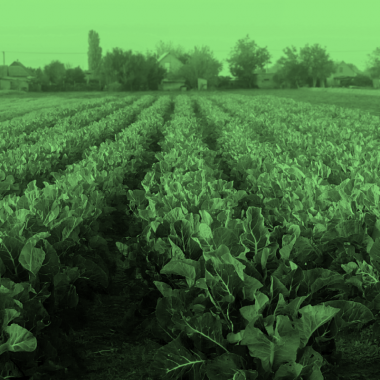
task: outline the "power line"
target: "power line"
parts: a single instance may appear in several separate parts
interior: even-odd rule
[[[55,53],[51,52],[47,53],[40,53],[36,52],[32,53],[28,52],[17,52],[3,51],[7,53],[20,54],[79,54],[86,55],[89,53]]]
[[[79,55],[86,55],[89,53],[66,53],[44,52],[20,52],[4,51],[7,53],[27,54],[65,54],[70,55],[68,54]],[[333,53],[340,52],[366,52],[369,50],[358,50],[340,51],[330,51],[330,50],[327,52],[335,52]],[[277,51],[283,52],[283,50],[271,49],[269,50],[274,51],[279,52]],[[215,50],[215,52],[225,52],[228,50]]]

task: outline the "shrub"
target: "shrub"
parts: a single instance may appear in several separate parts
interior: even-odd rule
[[[353,80],[354,78],[349,77],[347,78],[341,79],[339,87],[350,87],[348,86],[353,85]]]
[[[42,84],[41,86],[41,90],[44,92],[61,92],[65,90],[64,85],[62,84],[49,84],[51,85]]]
[[[231,82],[232,78],[228,76],[219,76],[217,80],[217,87],[220,89],[226,89],[231,87]]]
[[[87,86],[86,83],[76,83],[74,86],[73,92],[74,91],[85,91],[87,90]]]
[[[352,83],[354,86],[365,87],[372,87],[373,85],[372,79],[365,75],[359,74],[353,79]]]
[[[114,82],[109,84],[104,87],[104,91],[117,92],[123,91],[123,87],[122,84],[118,83],[119,82]]]
[[[101,85],[97,82],[95,83],[89,83],[86,87],[87,91],[101,91]]]
[[[41,92],[41,84],[34,82],[30,82],[29,85],[29,92]]]

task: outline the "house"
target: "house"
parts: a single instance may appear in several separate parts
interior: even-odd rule
[[[168,52],[163,54],[159,57],[157,61],[161,67],[165,68],[168,73],[167,77],[162,80],[159,89],[165,91],[176,90],[180,90],[182,86],[185,86],[185,78],[180,78],[174,79],[176,73],[184,64],[176,58],[172,53]]]
[[[316,80],[320,83],[320,87],[336,87],[340,85],[342,81],[355,77],[358,75],[367,75],[370,79],[370,75],[367,72],[359,70],[355,65],[342,61],[340,62],[334,62],[336,66],[335,74],[334,72],[327,78],[323,80],[319,78]],[[380,79],[372,79],[374,89],[375,88],[380,88]]]
[[[262,69],[258,68],[254,70],[254,74],[256,74],[256,83],[259,88],[267,89],[276,88],[277,86],[273,79],[274,75],[276,74],[278,70],[282,68],[282,65],[281,65],[277,63],[270,68],[267,67]],[[237,78],[231,75],[232,79],[232,81],[236,81],[238,79]]]
[[[258,75],[257,76],[257,81],[256,83],[259,88],[264,88],[262,89],[270,88],[274,88],[278,85],[274,82],[273,78],[277,71],[282,68],[282,65],[281,65],[277,63],[270,68],[257,69],[253,72]]]
[[[29,91],[29,84],[30,80],[34,78],[31,74],[25,67],[22,63],[18,61],[14,61],[10,66],[2,65],[0,67],[0,90],[20,90]]]
[[[95,76],[92,70],[86,70],[84,71],[86,83],[89,84],[89,81],[92,80],[98,80]]]
[[[321,82],[321,87],[325,87],[324,84],[328,87],[335,87],[340,85],[341,81],[346,79],[355,77],[359,74],[364,74],[363,72],[359,70],[356,66],[352,64],[348,64],[343,61],[339,62],[335,62],[336,66],[336,71],[329,76],[331,77],[326,78],[324,82]]]

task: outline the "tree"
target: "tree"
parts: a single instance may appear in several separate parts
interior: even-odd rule
[[[282,65],[282,68],[273,78],[276,82],[281,84],[286,83],[291,87],[296,88],[310,83],[314,88],[319,77],[322,86],[324,86],[324,80],[336,71],[336,64],[331,60],[329,60],[329,55],[317,44],[311,47],[307,46],[300,50],[300,55],[297,55],[297,51],[295,47],[283,49],[287,57],[282,57],[276,62]]]
[[[153,90],[158,90],[158,86],[159,84],[165,76],[166,70],[159,65],[155,56],[151,56],[145,57],[143,54],[139,53],[134,54],[130,51],[126,57],[126,59],[122,69],[123,73],[122,83],[131,91],[138,91],[142,89]]]
[[[198,88],[198,78],[206,79],[209,86],[216,86],[218,81],[218,75],[223,67],[223,63],[219,62],[214,58],[212,53],[208,47],[205,46],[200,49],[194,46],[194,51],[189,54],[183,54],[181,57],[184,64],[177,74],[178,77],[184,77],[189,83],[192,88]]]
[[[207,79],[209,83],[217,81],[217,78],[212,78],[213,75],[210,76],[204,68],[208,66],[213,70],[211,67],[215,66],[216,61],[212,58],[212,54],[206,48],[198,49],[196,47],[194,52],[184,52],[184,49],[179,45],[176,49],[171,42],[167,43],[160,41],[156,46],[156,53],[147,52],[147,57],[154,57],[157,59],[165,53],[169,53],[173,55],[186,66],[174,73],[173,72],[164,74],[166,78],[175,80],[184,78],[187,86],[191,88],[194,87],[198,87],[197,82],[198,78],[194,78],[195,72],[204,73],[202,78]],[[204,60],[201,65],[200,60]]]
[[[332,73],[336,72],[335,67],[335,63],[329,58],[329,54],[317,44],[316,44],[311,47],[307,44],[300,52],[300,57],[303,63],[310,71],[310,75],[312,79],[312,86],[315,87],[318,77],[321,81],[321,85],[324,87],[324,80],[329,77]]]
[[[73,85],[77,83],[86,83],[85,74],[82,69],[79,66],[73,69],[70,68],[66,70],[66,78],[65,82]]]
[[[88,52],[88,69],[93,72],[95,78],[99,75],[100,66],[102,58],[102,49],[99,45],[100,40],[99,37],[98,33],[93,30],[90,30],[88,40],[89,45]]]
[[[240,80],[244,80],[247,84],[248,88],[252,88],[256,79],[256,74],[253,74],[257,67],[263,69],[266,63],[271,63],[270,59],[270,55],[266,48],[257,48],[255,41],[249,41],[249,36],[247,35],[245,39],[238,40],[237,44],[231,54],[231,58],[227,60],[231,74]]]
[[[300,58],[296,53],[296,49],[293,45],[292,48],[288,48],[284,49],[284,53],[288,56],[286,57],[282,57],[276,62],[283,66],[275,75],[273,79],[278,85],[282,86],[286,84],[290,87],[297,88],[306,84],[308,76],[310,75],[310,69],[304,65]]]
[[[370,76],[371,79],[380,79],[380,48],[378,48],[372,53],[372,57],[369,53],[368,56],[370,57],[370,61],[368,62],[367,63],[366,71]]]
[[[164,77],[166,70],[158,65],[156,55],[148,54],[147,57],[140,53],[133,54],[131,50],[125,52],[115,47],[112,52],[107,52],[106,56],[102,59],[99,71],[100,77],[104,84],[109,84],[115,82],[122,84],[124,90],[138,91],[142,88],[151,90],[158,89],[158,85]]]
[[[158,90],[158,87],[162,80],[165,76],[166,70],[158,64],[157,60],[154,56],[150,56],[146,58],[145,67],[146,65],[146,82],[141,86],[145,86],[146,89],[151,90]]]
[[[160,56],[161,51],[164,51],[164,44],[161,40],[161,47],[158,48],[156,52],[147,51],[145,55],[145,64],[144,68],[145,72],[145,81],[140,85],[140,89],[154,90],[158,90],[159,85],[165,77],[166,73],[165,69],[159,65],[158,60]],[[178,56],[177,58],[181,60]],[[186,54],[183,55],[186,56]]]
[[[176,55],[176,58],[184,64],[187,64],[191,57],[192,56],[188,53],[184,53],[182,54]]]
[[[44,71],[48,78],[50,82],[56,85],[62,85],[64,82],[66,74],[66,70],[63,63],[60,62],[56,60],[57,61],[53,61],[48,65],[44,66]]]
[[[182,47],[180,46],[179,46],[176,48],[174,48],[171,42],[165,44],[163,41],[160,41],[156,46],[156,54],[158,59],[162,54],[168,52],[172,54],[179,59],[178,57],[182,56],[185,54]]]
[[[30,80],[29,85],[29,91],[40,91],[42,87],[42,86],[46,86],[49,85],[49,78],[45,72],[40,68],[35,69],[30,67],[27,67],[27,69],[32,77],[34,77]]]
[[[141,53],[133,54],[131,50],[127,53],[125,61],[122,67],[123,75],[121,78],[121,81],[124,85],[127,88],[131,91],[136,91],[140,89],[140,87],[146,83],[146,73],[147,75],[146,69],[145,58]]]
[[[30,67],[27,67],[27,69],[31,75],[32,76],[33,76],[35,81],[41,84],[48,85],[49,83],[49,78],[45,72],[40,68],[35,69]]]
[[[122,67],[126,59],[125,54],[122,50],[118,48],[114,48],[112,52],[107,52],[106,56],[102,58],[101,62],[98,69],[98,75],[103,86],[105,84],[109,85],[110,83],[117,82],[122,83],[122,78],[123,74]]]

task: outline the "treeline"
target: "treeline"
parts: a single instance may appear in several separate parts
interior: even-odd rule
[[[87,80],[85,72],[79,67],[73,68],[58,61],[53,61],[42,69],[27,68],[35,78],[30,82],[29,91],[156,91],[161,89],[161,83],[164,78],[176,80],[181,79],[188,89],[198,88],[198,78],[207,79],[207,88],[228,89],[248,89],[257,88],[258,76],[255,72],[271,63],[270,55],[267,49],[258,47],[254,41],[250,41],[248,35],[243,39],[239,40],[227,60],[230,72],[235,78],[219,76],[223,68],[223,64],[214,58],[210,48],[206,46],[186,52],[180,47],[175,48],[170,44],[166,44],[161,41],[156,47],[156,52],[135,53],[117,48],[103,56],[98,33],[91,29],[88,36],[88,66],[91,73],[91,79]],[[276,63],[280,66],[273,78],[276,88],[297,88],[305,86],[313,87],[320,86],[322,81],[336,71],[336,63],[331,60],[328,53],[317,44],[309,47],[308,43],[298,54],[295,47],[284,49],[284,55]],[[380,78],[380,59],[373,58],[365,74],[341,82],[343,86],[355,85],[360,86],[372,86],[372,78]],[[172,54],[184,65],[180,68],[169,72],[159,64],[158,60],[162,54],[167,52]],[[380,56],[380,48],[373,53]]]
[[[79,66],[75,68],[69,68],[59,61],[54,61],[47,65],[42,69],[27,68],[35,78],[29,82],[29,91],[59,92],[72,91],[129,91],[158,90],[159,85],[166,74],[166,70],[160,67],[155,56],[146,57],[141,54],[133,54],[132,51],[123,52],[119,49],[114,49],[113,53],[108,53],[104,60],[103,64],[97,73],[93,72],[92,78],[88,80],[86,74]]]
[[[156,91],[160,89],[161,83],[164,78],[175,80],[179,79],[183,80],[188,89],[197,88],[199,77],[207,80],[209,86],[216,87],[219,83],[218,75],[222,68],[222,64],[216,60],[208,47],[196,48],[189,52],[184,52],[181,47],[173,48],[170,44],[166,44],[161,41],[156,47],[156,52],[147,51],[145,55],[139,52],[125,51],[117,47],[102,57],[102,49],[99,45],[99,35],[93,29],[89,33],[88,67],[91,74],[91,79],[87,79],[85,72],[79,67],[73,68],[58,61],[53,61],[42,69],[27,68],[35,78],[30,81],[29,91],[55,91],[59,92],[70,91]],[[179,70],[169,72],[159,64],[158,60],[162,54],[167,52],[171,53],[184,64]]]

